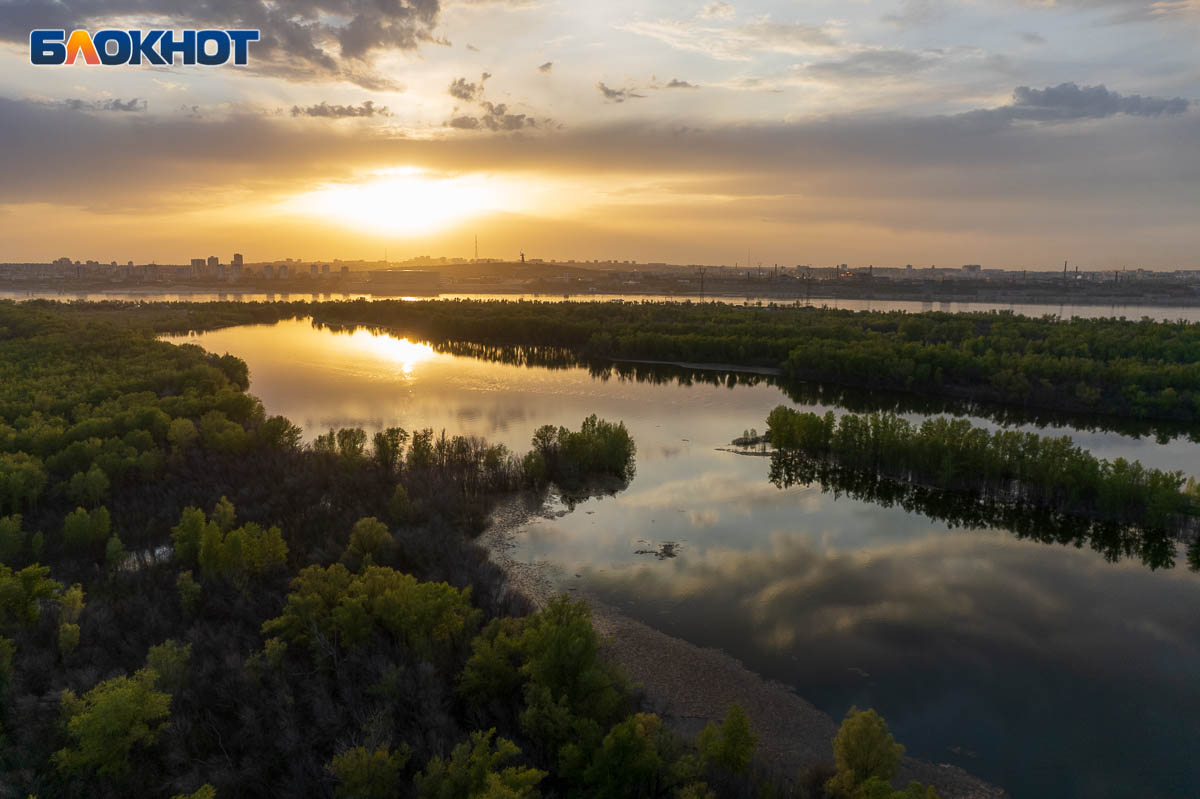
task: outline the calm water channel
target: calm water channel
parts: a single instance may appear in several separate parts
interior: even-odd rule
[[[957,530],[921,515],[822,492],[817,485],[778,489],[768,481],[769,459],[720,450],[747,427],[763,428],[767,412],[779,403],[797,404],[772,384],[718,386],[687,380],[656,383],[595,376],[584,368],[550,369],[497,363],[436,353],[429,345],[363,331],[337,334],[296,321],[267,326],[249,326],[172,339],[238,355],[250,366],[251,390],[267,407],[302,426],[308,439],[335,426],[430,428],[481,436],[524,452],[535,427],[548,423],[575,426],[589,413],[626,422],[638,446],[637,475],[617,496],[586,500],[561,517],[537,519],[519,534],[516,558],[549,564],[564,588],[582,587],[652,626],[700,645],[722,648],[759,673],[789,685],[837,719],[853,704],[878,708],[913,756],[956,764],[1006,788],[1017,799],[1045,797],[1200,797],[1200,576],[1190,571],[1181,552],[1173,568],[1151,570],[1136,559],[1110,562],[1089,548],[1020,540],[1003,529]],[[1135,458],[1148,465],[1200,473],[1199,449],[1185,437],[1140,437],[1059,427],[1048,432],[1070,435],[1100,456]]]

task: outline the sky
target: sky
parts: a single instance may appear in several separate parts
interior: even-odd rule
[[[445,255],[486,257],[722,264],[982,265],[1003,268],[1200,268],[1200,0],[765,0],[761,2],[585,0],[0,0],[0,262],[49,261],[57,257],[180,264],[194,257],[324,260]],[[33,66],[29,58],[30,29],[259,28],[246,66]]]

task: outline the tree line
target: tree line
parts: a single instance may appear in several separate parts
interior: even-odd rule
[[[982,499],[993,507],[1038,508],[1061,514],[1154,529],[1183,531],[1194,529],[1200,516],[1200,486],[1182,472],[1150,469],[1135,461],[1100,459],[1065,438],[1002,429],[991,431],[961,419],[932,418],[918,425],[892,414],[816,414],[778,405],[767,418],[767,438],[779,453],[779,473],[829,475],[822,467],[833,467],[851,475],[874,476]]]

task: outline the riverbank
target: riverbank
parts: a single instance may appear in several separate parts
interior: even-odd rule
[[[831,717],[781,683],[766,680],[723,651],[701,647],[651,628],[592,596],[570,579],[557,586],[550,563],[522,563],[511,558],[515,536],[533,517],[546,513],[543,507],[530,506],[523,497],[501,504],[492,514],[490,526],[479,540],[508,574],[512,589],[539,607],[563,590],[591,605],[594,625],[608,640],[608,652],[622,666],[641,692],[646,707],[660,716],[685,738],[692,739],[710,721],[720,722],[729,706],[736,703],[745,708],[758,739],[757,753],[762,767],[780,777],[793,780],[814,767],[833,765],[832,740],[839,726]],[[1006,799],[1008,793],[949,764],[935,764],[906,756],[896,779],[901,786],[913,779],[936,787],[942,799]]]

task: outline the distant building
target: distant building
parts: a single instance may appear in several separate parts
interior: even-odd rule
[[[282,280],[288,278],[290,269],[287,265],[280,265],[278,268],[278,279]],[[292,259],[286,259],[290,262]]]
[[[219,257],[215,256],[209,256],[207,260],[207,264],[208,268],[215,271],[219,264]]]
[[[330,275],[330,264],[322,265],[321,270],[322,276],[327,277]]]
[[[231,262],[232,266],[239,268],[243,266],[243,255],[240,253],[234,253]]]
[[[370,273],[370,289],[373,294],[394,295],[408,295],[439,294],[442,286],[442,275],[438,272],[418,270],[378,270]]]
[[[205,259],[201,258],[192,258],[190,264],[193,269],[200,269],[204,268],[205,264]]]
[[[962,266],[962,271],[969,273],[980,273],[982,269],[981,265],[977,264],[968,264]]]
[[[268,264],[263,266],[263,277],[267,280],[271,280],[275,278],[274,271],[274,265]]]
[[[319,268],[317,264],[311,264],[310,267],[310,278],[315,279],[319,276]]]

